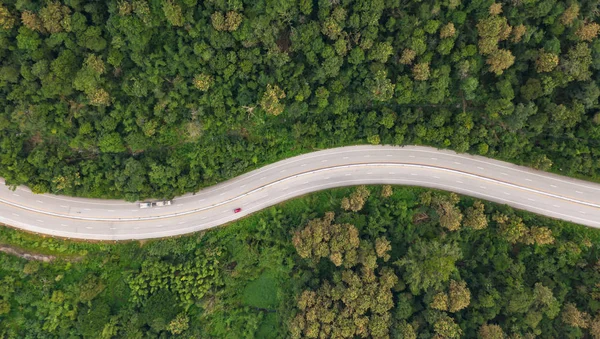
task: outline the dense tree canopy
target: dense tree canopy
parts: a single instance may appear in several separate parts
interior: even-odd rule
[[[239,174],[249,168],[314,148],[355,143],[427,144],[486,155],[589,178],[598,178],[600,126],[598,77],[600,48],[597,1],[582,2],[557,0],[494,2],[363,0],[323,1],[197,1],[193,0],[29,1],[6,0],[0,8],[0,175],[10,184],[28,184],[34,191],[91,196],[118,196],[133,200],[150,195],[173,196]]]
[[[178,238],[116,244],[69,242],[0,228],[1,247],[55,257],[51,262],[40,262],[0,252],[0,336],[4,338],[146,338],[182,337],[187,338],[345,338],[362,337],[385,338],[475,338],[489,339],[546,337],[561,338],[600,338],[600,273],[598,261],[600,233],[596,230],[516,211],[507,207],[425,189],[384,186],[339,189],[313,194],[268,209],[226,227]],[[440,215],[440,203],[461,213],[470,224],[449,231]],[[342,201],[358,195],[364,196],[363,207],[357,211],[342,208]]]

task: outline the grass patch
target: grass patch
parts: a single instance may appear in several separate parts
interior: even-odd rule
[[[273,272],[265,270],[258,278],[250,282],[245,288],[242,295],[242,300],[245,305],[266,309],[272,309],[278,306],[278,287],[277,280]]]

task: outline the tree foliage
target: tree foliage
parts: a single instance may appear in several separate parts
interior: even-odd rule
[[[561,0],[533,4],[516,2],[411,2],[401,6],[392,1],[324,3],[301,0],[282,2],[260,0],[254,3],[212,1],[199,4],[194,0],[47,1],[40,3],[11,0],[0,5],[0,101],[4,108],[0,116],[0,138],[9,146],[0,148],[0,174],[9,185],[27,185],[36,191],[91,197],[110,197],[137,200],[153,196],[174,197],[240,174],[288,155],[318,148],[359,143],[382,144],[421,144],[480,154],[580,177],[598,178],[599,137],[594,119],[600,107],[597,98],[598,20],[592,4]],[[174,180],[159,180],[155,174],[155,164],[161,164]],[[42,154],[47,161],[31,161]]]

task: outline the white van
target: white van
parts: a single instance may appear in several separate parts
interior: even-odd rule
[[[150,202],[141,202],[139,205],[140,208],[148,208],[152,207],[152,203]]]
[[[139,207],[140,208],[150,208],[154,206],[162,207],[163,206],[168,206],[172,205],[172,200],[164,200],[166,201],[148,202],[140,202]]]

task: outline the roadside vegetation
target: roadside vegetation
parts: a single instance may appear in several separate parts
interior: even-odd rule
[[[106,243],[76,242],[37,236],[7,228],[0,228],[0,244],[16,246],[23,252],[55,255],[54,261],[42,262],[0,253],[0,337],[7,338],[145,338],[181,337],[186,338],[346,338],[367,336],[377,338],[532,338],[536,336],[560,338],[600,338],[600,271],[598,230],[534,215],[499,205],[439,191],[387,186],[334,189],[308,195],[267,209],[228,226],[176,238],[138,242]]]
[[[600,65],[598,1],[545,0],[498,2],[487,1],[309,0],[208,1],[186,0],[50,1],[4,0],[0,7],[0,174],[11,185],[26,184],[35,191],[93,197],[121,197],[132,200],[150,196],[170,197],[227,179],[260,165],[314,149],[358,143],[424,144],[494,157],[588,179],[598,179],[600,127],[598,72]]]

